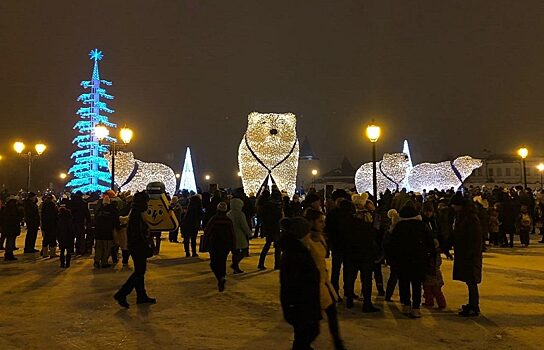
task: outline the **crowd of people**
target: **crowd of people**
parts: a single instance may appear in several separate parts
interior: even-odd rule
[[[263,238],[264,242],[256,268],[265,271],[267,259],[273,259],[273,268],[280,271],[280,297],[285,320],[293,326],[295,335],[293,349],[309,349],[319,333],[319,321],[326,314],[335,349],[343,349],[338,323],[336,305],[343,302],[348,309],[355,307],[355,301],[362,300],[361,310],[366,314],[382,311],[371,302],[374,283],[379,297],[390,303],[398,283],[402,312],[412,319],[421,318],[420,306],[446,308],[444,281],[441,270],[442,258],[453,259],[453,279],[467,283],[468,302],[460,308],[459,315],[470,317],[480,314],[478,285],[482,279],[482,255],[490,246],[502,248],[514,247],[514,238],[518,234],[521,248],[529,246],[531,233],[539,233],[544,221],[544,193],[518,187],[507,189],[478,187],[464,188],[458,192],[452,190],[415,193],[404,190],[380,193],[378,201],[367,193],[358,194],[339,189],[328,195],[311,189],[304,197],[297,195],[291,198],[274,187],[247,196],[241,187],[229,193],[217,190],[199,194],[180,192],[171,198],[171,208],[180,223],[179,229],[168,233],[169,242],[177,243],[181,232],[186,258],[196,258],[199,252],[209,252],[210,264],[220,292],[226,289],[227,263],[230,253],[232,274],[242,274],[240,262],[249,255],[250,239]],[[45,258],[57,258],[57,246],[61,268],[69,268],[73,257],[93,255],[95,268],[102,269],[117,264],[120,257],[123,266],[127,266],[131,256],[135,270],[113,298],[122,306],[128,308],[127,296],[135,289],[138,303],[156,303],[145,291],[146,259],[160,253],[161,232],[151,232],[143,218],[149,198],[146,192],[128,193],[109,190],[104,193],[65,193],[57,199],[51,192],[40,196],[32,192],[25,195],[4,197],[0,201],[0,245],[6,261],[15,260],[16,240],[26,226],[24,254],[38,254]],[[35,248],[39,229],[42,233],[41,250]],[[355,285],[358,278],[361,285],[361,298],[355,294]],[[386,282],[381,271],[389,267],[389,277]],[[273,245],[275,254],[269,258],[267,254]]]

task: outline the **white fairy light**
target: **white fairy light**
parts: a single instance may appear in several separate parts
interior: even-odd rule
[[[254,112],[248,115],[248,127],[239,147],[238,160],[244,189],[246,193],[257,193],[268,175],[269,170],[279,189],[285,191],[291,196],[295,193],[299,153],[299,144],[296,133],[296,116],[291,113],[280,114],[272,113],[261,114],[263,113]]]
[[[468,176],[476,169],[482,166],[482,161],[468,156],[463,156],[456,158],[453,162],[447,161],[436,163],[422,163],[414,166],[408,177],[408,182],[411,190],[415,192],[421,192],[425,190],[429,191],[434,189],[443,190],[451,188],[457,189]]]
[[[383,159],[383,160],[377,162],[377,187],[378,193],[383,192],[387,189],[394,190],[401,188],[406,176],[409,163],[407,155],[403,153],[397,153],[389,154],[385,153]],[[355,183],[358,194],[366,192],[372,193],[373,189],[372,174],[373,176],[372,166],[372,162],[369,162],[362,165],[357,171],[355,177]]]
[[[134,192],[145,190],[147,185],[151,182],[159,181],[165,184],[166,192],[173,196],[176,189],[176,179],[174,171],[167,165],[160,163],[148,163],[135,159],[132,152],[117,152],[115,159],[115,175],[116,183],[121,186],[123,191],[128,191]],[[108,162],[108,167],[111,173],[111,156],[108,152],[105,157]]]

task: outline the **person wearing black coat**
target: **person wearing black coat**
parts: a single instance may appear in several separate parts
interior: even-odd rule
[[[137,192],[134,196],[127,229],[128,248],[134,264],[134,271],[124,284],[113,297],[122,307],[129,308],[129,304],[126,297],[135,289],[137,294],[137,304],[156,304],[156,299],[149,297],[145,289],[145,275],[147,264],[147,258],[153,256],[153,250],[148,226],[143,217],[147,209],[149,197],[146,192]]]
[[[435,260],[435,251],[433,239],[415,208],[409,204],[400,210],[400,219],[392,231],[390,239],[391,261],[392,268],[398,273],[400,298],[403,305],[403,312],[413,318],[417,318],[421,317],[420,311],[422,288],[422,284],[427,273],[431,273],[432,262]]]
[[[227,215],[227,204],[224,202],[219,202],[216,213],[209,221],[205,232],[206,250],[208,250],[210,255],[210,267],[218,282],[218,288],[219,292],[223,292],[225,288],[226,278],[226,269],[228,254],[235,249],[235,237],[233,223]]]
[[[117,206],[113,203],[108,195],[103,195],[102,204],[97,211],[95,215],[95,247],[94,266],[97,268],[110,267],[109,261],[114,243],[114,231],[116,228],[120,228],[119,213]]]
[[[82,193],[79,191],[73,194],[67,206],[71,213],[74,226],[76,239],[75,252],[78,255],[82,255],[86,254],[86,241],[85,236],[86,230],[86,226],[90,225],[91,219],[90,212],[87,204],[82,197]]]
[[[319,323],[322,318],[320,300],[320,273],[308,248],[303,244],[302,239],[311,232],[309,225],[305,219],[297,217],[290,219],[282,219],[282,225],[284,229],[280,244],[283,254],[280,266],[280,298],[284,319],[294,328],[294,335],[293,350],[303,350],[312,349],[311,344],[319,334]]]
[[[193,257],[198,257],[197,250],[197,242],[196,242],[198,234],[199,229],[200,229],[203,216],[202,209],[202,203],[200,197],[194,194],[189,200],[189,204],[186,212],[182,220],[181,225],[181,231],[183,238],[183,243],[186,257],[192,256],[190,252],[189,247],[191,248]]]
[[[24,253],[35,253],[39,251],[35,249],[36,240],[40,224],[40,220],[39,209],[37,205],[37,196],[34,192],[30,192],[27,199],[23,202],[25,220],[26,224],[27,230],[25,241]]]
[[[50,256],[51,258],[55,257],[55,253],[57,245],[57,232],[58,212],[58,208],[51,195],[46,195],[42,204],[41,213],[41,227],[43,239],[42,240],[42,250],[41,255],[44,257]]]
[[[21,232],[21,222],[24,216],[23,210],[18,206],[16,198],[10,198],[0,212],[0,225],[6,238],[4,260],[6,261],[17,260],[13,253],[17,236],[19,236]]]
[[[266,269],[265,264],[265,259],[272,244],[274,244],[274,269],[279,269],[279,265],[281,258],[281,251],[279,246],[280,230],[280,221],[283,217],[283,206],[281,194],[278,190],[273,190],[270,199],[264,203],[261,209],[262,228],[262,234],[266,237],[266,242],[261,251],[258,265],[258,269],[262,270]]]
[[[60,206],[59,211],[57,228],[59,244],[60,256],[60,268],[66,268],[70,267],[71,258],[74,251],[74,241],[76,237],[76,232],[71,211],[64,206]]]

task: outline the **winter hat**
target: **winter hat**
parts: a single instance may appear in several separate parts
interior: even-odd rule
[[[148,205],[149,197],[147,193],[143,191],[141,192],[136,192],[133,197],[132,208],[133,213],[140,213],[146,210]]]
[[[228,208],[227,209],[227,204],[224,202],[220,202],[217,206],[217,210],[222,212],[226,212]]]
[[[112,190],[110,190],[112,189],[108,190],[104,193],[107,195],[111,198],[115,198],[116,197],[116,193]]]
[[[308,221],[301,217],[295,217],[293,218],[286,218],[282,219],[280,223],[283,230],[283,234],[287,236],[292,236],[298,239],[300,239],[307,235],[310,231],[310,227]]]
[[[456,192],[454,195],[450,200],[450,205],[464,205],[466,201],[461,192]]]
[[[320,199],[318,195],[314,193],[311,193],[306,196],[305,201],[308,203],[313,203],[317,201],[320,201]]]
[[[354,205],[359,206],[364,206],[366,203],[369,197],[369,194],[365,192],[366,193],[358,194],[353,194],[351,198]]]
[[[349,200],[350,198],[349,194],[344,190],[342,189],[337,189],[332,193],[331,198],[334,202],[335,201],[340,198],[345,198],[343,199]]]
[[[418,212],[417,211],[413,206],[409,205],[405,205],[400,211],[400,213],[399,213],[401,218],[412,218],[418,216]]]

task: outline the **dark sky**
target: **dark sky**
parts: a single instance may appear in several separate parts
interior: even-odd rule
[[[23,186],[24,160],[12,159],[11,143],[17,137],[31,143],[41,139],[49,145],[48,153],[36,163],[35,177],[38,182],[55,181],[59,172],[69,169],[78,104],[75,99],[82,91],[79,81],[90,78],[92,65],[87,52],[96,47],[105,53],[101,65],[101,76],[114,82],[108,91],[116,97],[109,105],[116,110],[111,121],[129,124],[137,133],[131,148],[139,159],[165,162],[180,169],[186,145],[191,145],[198,170],[211,173],[223,185],[235,184],[237,150],[250,111],[296,113],[299,137],[308,136],[326,171],[338,165],[345,154],[357,166],[369,160],[370,149],[362,130],[373,116],[384,128],[378,152],[400,151],[404,137],[410,140],[415,163],[463,154],[481,155],[483,147],[497,153],[512,152],[523,142],[535,153],[544,146],[541,121],[544,111],[544,2],[536,0],[421,1],[319,1],[233,1],[53,0],[1,0],[0,5],[0,128],[1,180],[11,186]]]

